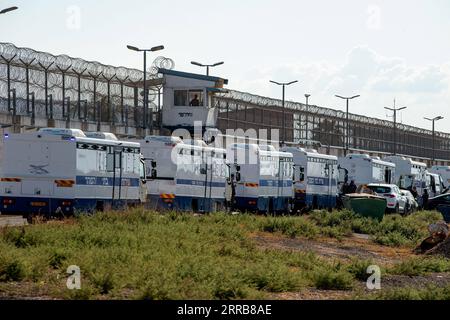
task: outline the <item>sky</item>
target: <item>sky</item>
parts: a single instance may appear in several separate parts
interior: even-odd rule
[[[311,94],[310,104],[344,110],[345,101],[335,98],[336,94],[347,96],[361,94],[360,98],[353,100],[350,105],[350,112],[392,121],[392,114],[383,108],[395,106],[408,108],[398,114],[399,122],[428,129],[432,125],[422,118],[441,115],[446,118],[436,124],[436,130],[450,132],[450,0],[388,0],[317,0],[313,1],[265,0],[229,0],[225,1],[201,0],[180,1],[176,0],[50,0],[0,0],[0,9],[15,5],[20,9],[0,16],[0,41],[55,54],[64,54],[117,66],[142,68],[142,56],[125,48],[127,44],[143,47],[150,47],[163,44],[166,48],[157,54],[174,59],[176,70],[203,73],[202,69],[189,63],[193,60],[205,63],[226,62],[210,73],[230,80],[227,88],[280,99],[281,89],[268,81],[288,82],[296,79],[300,82],[287,88],[286,100],[305,102],[304,93]]]

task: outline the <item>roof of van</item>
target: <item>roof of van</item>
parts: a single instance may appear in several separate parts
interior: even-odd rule
[[[50,137],[55,141],[60,139],[68,141],[72,141],[89,143],[93,143],[101,145],[121,146],[139,148],[141,144],[134,142],[115,140],[111,140],[92,138],[87,137],[82,130],[76,129],[65,129],[49,128],[45,128],[38,131],[34,132],[11,134],[9,136],[10,139],[29,139],[40,138],[45,136]]]
[[[115,134],[108,132],[85,132],[86,137],[91,138],[101,139],[108,140],[118,141],[118,139]]]
[[[318,153],[318,151],[316,150],[307,149],[296,147],[284,147],[280,150],[294,154],[302,154],[309,157],[331,160],[338,160],[338,156],[329,155]]]
[[[399,162],[397,163],[403,162],[408,163],[412,165],[424,167],[426,168],[427,166],[425,163],[412,160],[411,158],[400,156],[388,156],[383,158],[383,161],[394,162]]]

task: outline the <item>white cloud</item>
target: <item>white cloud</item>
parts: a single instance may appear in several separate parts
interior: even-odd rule
[[[408,107],[407,112],[400,116],[404,123],[427,128],[429,124],[423,120],[423,116],[432,116],[439,113],[450,120],[450,63],[439,65],[412,66],[400,58],[383,56],[366,46],[359,46],[354,48],[348,53],[346,61],[341,65],[331,65],[321,61],[307,63],[303,62],[282,65],[272,68],[251,69],[241,79],[233,81],[233,87],[239,90],[274,97],[280,97],[279,88],[268,83],[270,79],[280,81],[300,80],[300,84],[296,85],[287,91],[287,99],[297,101],[304,101],[303,95],[307,92],[313,95],[311,99],[312,103],[322,106],[343,109],[343,103],[335,98],[334,94],[348,95],[361,94],[361,99],[353,101],[351,111],[360,114],[386,119],[385,106],[392,106],[395,97],[399,105]],[[440,130],[450,132],[450,126],[442,122]]]

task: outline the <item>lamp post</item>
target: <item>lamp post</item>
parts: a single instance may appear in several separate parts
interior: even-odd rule
[[[393,108],[385,107],[385,109],[392,111],[393,111],[394,123],[394,150],[393,154],[396,155],[397,153],[397,112],[402,110],[406,109],[406,107],[396,108],[396,103],[394,99],[394,106]]]
[[[199,63],[200,62],[191,61],[191,64],[201,67],[206,67],[207,72],[206,75],[209,76],[209,71],[210,67],[215,67],[221,65],[225,64],[223,63],[225,62],[219,62],[212,64],[208,64],[210,65]]]
[[[149,49],[141,49],[137,47],[129,45],[126,47],[130,50],[138,52],[143,52],[144,68],[143,72],[144,74],[144,79],[143,84],[144,88],[143,113],[143,126],[144,132],[147,128],[147,119],[148,103],[147,82],[146,83],[147,77],[147,69],[146,71],[147,65],[147,52],[153,52],[165,49],[163,45],[153,47]]]
[[[282,83],[270,80],[270,82],[277,85],[282,86],[282,134],[282,145],[284,145],[286,137],[285,134],[285,129],[286,131],[285,124],[285,87],[296,83],[299,81],[297,80],[285,83]]]
[[[305,126],[305,138],[306,142],[305,145],[307,145],[309,144],[308,129],[309,110],[309,97],[312,95],[308,94],[305,94],[306,102],[306,109]]]
[[[433,155],[432,161],[434,164],[435,160],[435,126],[435,122],[441,120],[445,118],[441,116],[438,116],[434,118],[427,118],[425,117],[424,119],[432,122],[432,157]]]
[[[15,7],[10,7],[2,10],[1,9],[0,14],[5,14],[7,13],[18,9],[18,7],[14,6]]]
[[[335,97],[346,100],[346,126],[345,145],[345,154],[346,156],[349,150],[349,141],[350,143],[349,134],[349,100],[351,100],[360,97],[360,95],[356,95],[351,97],[345,97],[338,95]]]

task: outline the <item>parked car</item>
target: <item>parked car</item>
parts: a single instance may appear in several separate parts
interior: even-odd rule
[[[407,205],[407,197],[403,196],[398,186],[391,184],[367,184],[367,188],[371,190],[376,194],[383,197],[387,200],[387,212],[396,213],[401,213],[405,214],[408,212]]]
[[[427,204],[426,209],[430,210],[434,210],[437,209],[438,206],[450,206],[450,194],[448,193],[446,193],[429,199]]]
[[[401,194],[405,197],[406,197],[407,202],[406,205],[406,213],[412,213],[418,210],[419,205],[418,203],[410,191],[406,190],[401,190]]]

